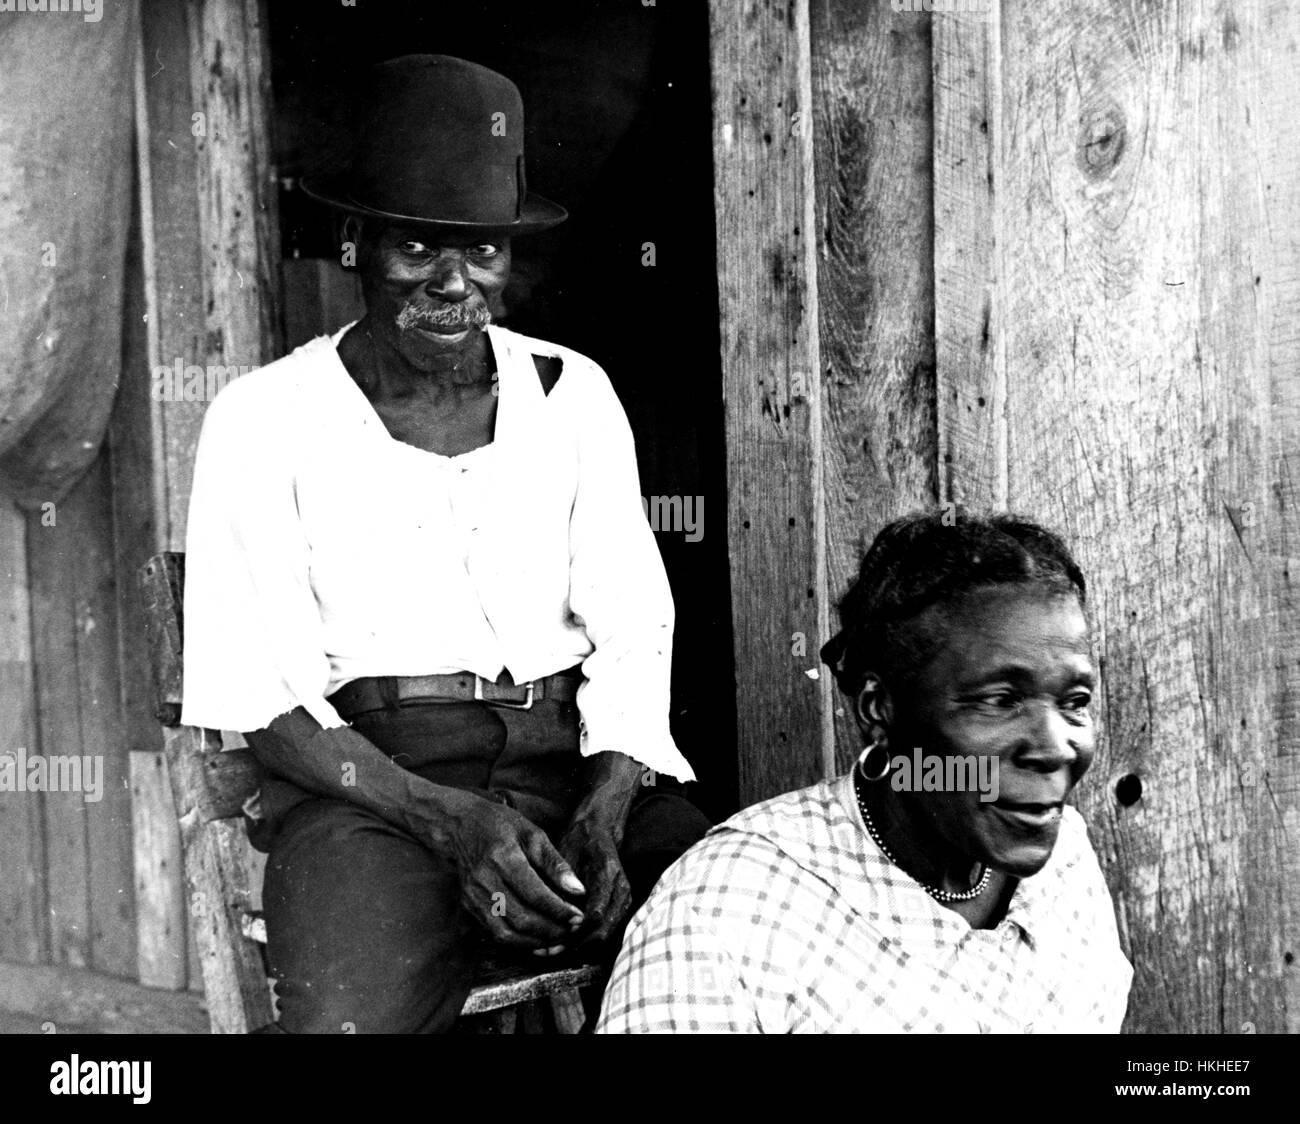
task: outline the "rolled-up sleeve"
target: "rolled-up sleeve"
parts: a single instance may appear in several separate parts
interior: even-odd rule
[[[331,673],[321,637],[321,620],[309,576],[310,552],[298,517],[293,474],[285,447],[264,415],[243,407],[248,399],[237,382],[222,392],[207,410],[198,445],[187,525],[183,666],[183,723],[238,732],[264,728],[276,717],[301,705],[325,728],[345,725],[324,697]]]
[[[587,680],[577,693],[582,724],[582,754],[619,751],[651,769],[682,780],[695,780],[694,772],[673,741],[669,727],[669,715],[674,608],[666,573],[642,506],[632,433],[624,412],[605,374],[593,366],[586,386],[588,407],[579,430],[578,486],[570,523],[570,610],[584,627],[595,649],[582,664]]]

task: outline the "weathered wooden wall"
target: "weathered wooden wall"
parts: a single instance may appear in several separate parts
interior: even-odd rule
[[[1242,1032],[1300,1030],[1300,971],[1293,964],[1300,910],[1300,862],[1287,844],[1300,824],[1300,630],[1293,573],[1300,540],[1295,474],[1300,445],[1300,135],[1293,117],[1300,9],[1280,3],[1196,0],[1117,5],[1094,0],[1008,0],[982,14],[896,14],[886,1],[804,0],[791,4],[714,2],[716,184],[729,451],[742,780],[747,801],[808,782],[833,757],[842,768],[858,749],[841,715],[838,746],[828,745],[827,700],[789,657],[790,591],[809,592],[808,621],[848,583],[859,542],[901,509],[940,498],[1022,511],[1065,532],[1090,577],[1102,678],[1100,753],[1079,794],[1115,897],[1124,944],[1136,966],[1128,1029]],[[782,128],[804,67],[811,71],[815,176]],[[813,421],[788,392],[789,376],[819,356]],[[791,228],[816,193],[816,253],[795,242]],[[1142,796],[1122,805],[1115,786],[1132,776]]]
[[[178,835],[158,725],[151,713],[137,575],[144,562],[159,549],[183,549],[192,457],[206,402],[160,401],[151,396],[153,367],[160,364],[257,366],[278,351],[278,247],[269,146],[264,33],[260,0],[143,0],[136,84],[138,203],[128,261],[127,318],[119,393],[107,442],[88,474],[56,511],[23,516],[0,508],[0,751],[104,755],[103,800],[87,803],[79,793],[9,794],[0,800],[0,961],[86,968],[173,989],[193,985]]]
[[[930,17],[895,13],[886,5],[823,0],[785,5],[715,1],[712,7],[715,185],[729,492],[728,527],[732,573],[742,803],[809,782],[845,767],[856,755],[852,722],[816,654],[837,626],[834,605],[857,571],[864,539],[893,517],[932,501],[936,493],[932,247]]]

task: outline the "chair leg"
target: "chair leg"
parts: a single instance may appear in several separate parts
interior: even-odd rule
[[[535,1035],[545,1034],[548,1029],[545,1018],[546,1010],[541,1000],[531,1000],[520,1004],[515,1008],[518,1013],[518,1024],[517,1033]]]
[[[488,1013],[484,1020],[484,1033],[513,1034],[517,1032],[518,1012],[517,1007],[509,1006]]]
[[[556,1031],[561,1034],[576,1034],[580,1033],[586,1021],[587,1016],[579,990],[574,987],[556,993],[550,997],[550,1002]]]

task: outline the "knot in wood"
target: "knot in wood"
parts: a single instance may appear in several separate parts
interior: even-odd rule
[[[1079,167],[1091,179],[1099,179],[1109,175],[1120,159],[1126,147],[1126,119],[1122,108],[1113,102],[1087,110],[1081,115],[1079,141]]]

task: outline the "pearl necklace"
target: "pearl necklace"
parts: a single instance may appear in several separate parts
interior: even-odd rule
[[[992,868],[984,864],[983,874],[977,883],[967,891],[955,892],[932,886],[916,879],[923,889],[933,898],[942,903],[969,901],[979,896],[987,887],[991,877]],[[886,846],[877,830],[869,813],[855,777],[853,782],[855,795],[864,823],[871,838],[887,860],[893,865],[902,870],[901,866]]]

